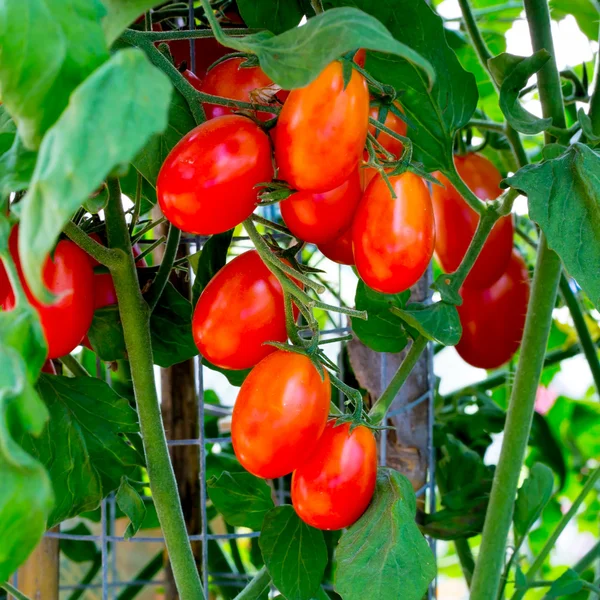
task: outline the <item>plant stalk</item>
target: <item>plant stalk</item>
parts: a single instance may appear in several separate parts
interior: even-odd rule
[[[265,566],[263,566],[245,588],[236,596],[234,600],[258,600],[263,597],[263,592],[267,589],[271,582],[271,578]]]
[[[153,312],[167,284],[176,258],[181,235],[181,231],[171,223],[169,227],[166,246],[160,266],[158,271],[146,298],[150,311]]]

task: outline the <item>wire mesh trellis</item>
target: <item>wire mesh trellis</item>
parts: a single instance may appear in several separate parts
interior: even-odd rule
[[[148,586],[155,589],[166,584],[163,578],[129,578],[120,573],[118,551],[121,546],[135,551],[142,544],[157,545],[161,550],[164,545],[164,537],[137,535],[129,540],[117,533],[115,497],[113,493],[101,503],[100,533],[96,535],[83,535],[61,532],[47,532],[46,537],[73,541],[92,542],[100,546],[101,566],[99,575],[88,583],[68,583],[61,572],[60,585],[61,598],[77,590],[83,591],[83,598],[92,593],[89,597],[116,600],[121,590],[135,586],[140,588]],[[199,472],[200,532],[189,536],[190,542],[201,542],[201,578],[206,597],[209,598],[209,586],[242,588],[252,576],[245,573],[231,573],[209,570],[209,542],[214,541],[221,544],[230,540],[242,540],[259,537],[259,532],[235,530],[231,533],[212,533],[209,529],[207,510],[206,469],[206,447],[210,444],[227,444],[231,442],[231,437],[206,437],[205,432],[205,415],[225,417],[231,414],[230,410],[204,403],[206,366],[196,357],[195,366],[197,413],[199,429],[197,438],[167,440],[170,447],[198,447]],[[428,360],[426,390],[418,397],[400,406],[394,403],[386,418],[406,415],[422,406],[427,406],[427,482],[416,491],[416,497],[422,499],[431,514],[436,510],[434,470],[435,452],[432,439],[434,406],[433,373],[433,353],[429,347],[425,353]],[[340,314],[335,327],[329,327],[320,333],[325,337],[349,333],[344,315]],[[208,237],[182,237],[181,243],[196,251],[200,251]],[[379,461],[381,465],[387,465],[387,430],[382,430],[379,444],[380,452]],[[383,353],[380,363],[380,385],[383,390],[391,378],[387,372],[387,355]],[[282,504],[289,500],[289,494],[280,478],[275,487],[277,501]],[[343,292],[345,274],[349,274],[349,267],[340,266],[337,270],[337,292]],[[338,366],[343,370],[343,343],[336,343],[329,346],[338,348]],[[188,21],[190,29],[194,29],[194,2],[190,0]],[[195,70],[196,61],[194,40],[190,40],[191,70]],[[277,210],[273,205],[265,208],[266,217],[273,218]],[[435,598],[436,581],[429,587],[428,598]],[[246,243],[250,239],[244,236],[232,238],[235,243]],[[13,577],[13,585],[19,590],[18,574]],[[435,554],[435,540],[429,539],[430,546]],[[101,374],[101,364],[97,361],[97,376]]]

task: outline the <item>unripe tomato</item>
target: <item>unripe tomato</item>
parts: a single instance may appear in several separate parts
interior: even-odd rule
[[[329,376],[326,370],[323,381],[309,358],[303,355],[279,350],[264,358],[250,373],[241,386],[233,411],[231,427],[233,448],[238,459],[244,468],[254,475],[264,478],[276,478],[290,473],[307,459],[325,428],[329,411],[331,392]]]
[[[411,172],[406,172],[400,175],[388,177],[396,195],[394,200],[383,178],[378,174],[368,186],[358,207],[353,224],[353,246],[355,263],[360,276],[368,286],[377,291],[390,294],[401,292],[411,287],[424,273],[432,256],[435,242],[435,230],[433,210],[428,189],[420,178]]]
[[[275,156],[279,171],[279,176],[297,190],[319,192],[333,190],[349,178],[361,158],[367,135],[369,107],[369,96],[366,81],[358,72],[353,71],[350,81],[345,89],[341,62],[333,62],[312,82],[305,87],[291,91],[280,114],[275,135]]]
[[[93,284],[93,271],[87,254],[74,243],[67,240],[59,241],[51,258],[46,259],[42,272],[42,279],[46,286],[57,298],[51,305],[43,304],[32,295],[25,281],[18,253],[18,225],[11,230],[9,241],[9,249],[18,271],[19,277],[29,302],[38,312],[48,348],[48,359],[60,358],[69,353],[79,344],[89,328],[92,320],[94,307]],[[15,305],[15,297],[11,288],[0,289],[0,302],[5,310],[11,310]]]
[[[334,240],[350,227],[357,206],[361,197],[360,173],[356,169],[351,175],[349,179],[336,188],[328,192],[296,192],[280,203],[281,216],[293,235],[303,241],[318,244]]]
[[[329,242],[318,245],[318,249],[328,258],[336,263],[348,265],[354,265],[354,257],[352,245],[352,227],[350,227],[345,231],[339,237]]]
[[[435,177],[445,186],[433,185],[432,198],[436,222],[436,256],[442,268],[447,272],[454,272],[462,260],[475,233],[479,218],[477,214],[464,200],[443,174],[435,173]],[[494,226],[465,282],[465,286],[484,288],[496,281],[505,271],[511,255],[513,244],[513,218],[509,215],[500,219]],[[482,200],[493,200],[502,193],[499,184],[502,178],[495,166],[486,158],[477,154],[471,153],[464,156],[455,156],[455,163],[458,173],[474,194]]]
[[[380,144],[388,151],[399,158],[403,150],[403,146],[402,142],[394,138],[388,134],[377,129],[374,125],[369,125],[369,133],[375,135]],[[404,121],[389,109],[383,125],[402,136],[406,136],[407,130],[407,126]],[[378,117],[380,108],[377,106],[371,106],[369,116],[374,119],[378,120]],[[400,108],[397,103],[396,108]]]
[[[203,123],[184,136],[172,150],[162,166],[157,179],[157,196],[163,213],[170,222],[183,231],[203,235],[223,232],[239,224],[251,215],[257,203],[258,190],[254,187],[259,183],[270,181],[273,175],[270,140],[267,135],[250,119],[237,115],[226,115]]]
[[[350,424],[346,423],[336,426],[335,420],[329,421],[312,454],[293,473],[291,493],[293,505],[299,517],[308,524],[319,529],[334,530],[345,528],[357,521],[367,508],[374,494],[377,471],[377,451],[375,439],[371,431],[365,426],[357,426],[350,433]]]
[[[245,252],[228,263],[216,274],[203,291],[195,307],[192,325],[193,336],[201,355],[217,366],[227,369],[244,369],[252,367],[269,354],[275,351],[275,347],[264,344],[269,341],[285,342],[287,338],[282,287],[277,279],[266,266],[256,250]]]
[[[457,307],[463,331],[462,336],[456,348],[460,356],[471,365],[478,368],[493,369],[505,364],[511,358],[518,348],[522,338],[530,290],[528,270],[524,260],[518,252],[513,250],[506,272],[488,288],[476,289],[463,286],[461,293],[463,304]]]
[[[242,58],[231,58],[219,63],[209,70],[201,86],[200,91],[209,94],[231,99],[258,104],[267,104],[276,90],[273,86],[273,82],[262,70],[259,66],[253,67],[240,67],[246,59]],[[208,120],[220,116],[233,113],[235,109],[206,103],[202,103]],[[276,115],[266,112],[257,112],[256,115],[260,120],[265,121]]]

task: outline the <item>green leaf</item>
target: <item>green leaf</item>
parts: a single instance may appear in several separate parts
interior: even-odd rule
[[[487,508],[487,500],[482,500],[476,504],[470,505],[457,510],[447,509],[438,510],[432,514],[423,514],[424,523],[420,528],[423,534],[437,539],[448,540],[446,541],[474,537],[482,532],[485,518],[485,512]]]
[[[591,40],[598,40],[598,9],[593,0],[550,0],[551,15],[553,20],[560,21],[569,14],[574,16],[580,29]]]
[[[234,370],[230,370],[221,368],[214,365],[204,358],[202,358],[202,364],[207,367],[214,371],[218,372],[224,375],[227,379],[230,384],[236,387],[240,387],[252,369]]]
[[[225,267],[227,254],[232,238],[234,229],[225,232],[213,235],[209,239],[204,245],[200,253],[196,253],[190,261],[195,274],[195,278],[192,290],[192,304],[195,305],[201,293],[209,282],[224,265]]]
[[[274,33],[278,34],[297,26],[304,15],[304,11],[296,0],[237,0],[237,5],[243,20],[249,28],[265,29]]]
[[[409,290],[400,294],[391,295],[378,293],[367,286],[363,281],[359,280],[356,291],[355,304],[357,310],[366,310],[368,314],[368,320],[352,319],[352,329],[357,336],[366,346],[378,352],[399,352],[406,346],[407,338],[402,320],[390,312],[391,307],[403,308],[410,295]]]
[[[581,126],[583,133],[587,139],[593,142],[600,141],[600,137],[595,134],[593,130],[593,126],[590,118],[585,112],[584,107],[580,107],[577,112],[578,121]],[[544,156],[546,158],[550,158],[545,155]],[[556,156],[551,157],[555,158]]]
[[[68,539],[60,539],[60,550],[70,561],[79,563],[95,561],[101,559],[101,554],[94,541],[88,541]],[[70,535],[89,536],[93,535],[91,531],[85,524],[80,522],[73,528],[66,530],[61,530],[61,532]]]
[[[517,496],[513,518],[515,529],[521,538],[523,538],[539,517],[543,509],[549,501],[552,494],[554,479],[551,469],[545,465],[537,462],[531,469],[528,477],[519,489]]]
[[[12,192],[21,191],[28,187],[33,173],[37,157],[35,152],[27,150],[22,143],[21,139],[17,134],[10,148],[0,156],[0,196],[4,197],[8,195]]]
[[[549,599],[560,598],[574,594],[582,590],[584,586],[584,580],[580,578],[579,574],[572,569],[569,568],[554,582],[545,597]]]
[[[291,89],[305,86],[315,79],[328,64],[350,51],[362,48],[384,52],[403,57],[421,77],[429,87],[435,79],[435,73],[430,63],[409,46],[395,39],[385,26],[376,19],[356,8],[346,7],[328,10],[312,18],[303,27],[295,27],[277,36],[271,36],[267,31],[239,38],[227,37],[227,45],[239,51],[257,54],[261,67],[270,78],[284,89]]]
[[[130,520],[130,522],[124,534],[125,540],[134,536],[140,528],[146,516],[146,508],[144,503],[137,491],[128,481],[127,477],[123,476],[119,487],[115,497],[118,506]]]
[[[154,187],[142,176],[141,205],[140,215],[147,214],[157,202],[156,191]],[[138,173],[136,169],[132,166],[124,177],[120,177],[121,191],[134,202],[137,190],[137,177]]]
[[[552,123],[552,118],[539,118],[524,109],[519,100],[519,94],[526,86],[530,77],[539,71],[549,59],[551,55],[543,48],[527,58],[519,57],[505,53],[501,54],[489,60],[490,68],[497,82],[501,84],[500,93],[500,107],[509,124],[519,132],[532,135],[545,131]]]
[[[266,513],[274,507],[270,488],[265,481],[246,472],[238,472],[232,473],[225,471],[217,477],[213,476],[207,483],[208,494],[213,504],[229,525],[247,527],[257,531],[261,529]]]
[[[415,523],[416,503],[414,491],[410,482],[405,476],[388,468],[379,468],[375,494],[370,506],[362,517],[342,534],[336,553],[335,590],[346,600],[364,600],[366,588],[370,597],[380,600],[421,600],[436,573],[435,558]]]
[[[126,400],[117,395],[104,381],[90,377],[65,377],[41,375],[37,388],[51,416],[39,439],[24,435],[21,440],[24,447],[48,469],[56,498],[56,504],[48,520],[49,528],[84,511],[94,509],[103,498],[118,487],[122,476],[131,474],[136,467],[144,464],[143,457],[124,439],[123,434],[136,434],[139,430],[136,413]]]
[[[23,270],[33,294],[41,300],[51,301],[52,297],[41,281],[41,271],[44,260],[53,247],[59,234],[76,209],[102,182],[115,166],[131,161],[151,134],[165,128],[171,86],[166,76],[151,65],[141,50],[129,49],[117,52],[73,92],[68,106],[54,126],[45,134],[29,191],[22,202],[20,253]]]
[[[443,302],[439,302],[429,305],[411,304],[407,305],[406,309],[392,308],[392,312],[428,339],[434,341],[441,343],[447,346],[453,346],[457,344],[460,339],[462,332],[462,328],[456,308],[454,305]]]
[[[113,361],[126,358],[127,354],[119,311],[117,304],[96,309],[88,334],[88,338],[92,347],[101,360],[106,361]]]
[[[296,514],[292,506],[284,505],[272,509],[266,514],[259,539],[259,543],[266,566],[274,584],[287,600],[310,600],[317,591],[322,580],[328,559],[326,545],[321,531],[305,524]]]
[[[562,156],[546,162],[525,167],[508,179],[508,185],[528,195],[529,215],[542,229],[549,245],[561,258],[567,271],[574,277],[596,307],[600,308],[600,223],[600,158],[594,151],[579,143],[574,143]]]
[[[106,8],[106,15],[102,21],[102,26],[105,38],[109,46],[116,40],[123,31],[139,17],[152,8],[163,3],[159,0],[101,0]]]
[[[34,149],[39,147],[44,133],[53,125],[68,103],[71,92],[93,71],[109,58],[108,51],[99,22],[105,11],[99,0],[71,0],[66,11],[63,0],[29,0],[25,2],[0,2],[0,88],[2,92],[2,100],[17,124],[19,133],[27,148]]]

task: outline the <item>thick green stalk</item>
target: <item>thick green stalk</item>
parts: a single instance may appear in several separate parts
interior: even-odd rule
[[[15,598],[15,600],[31,600],[10,584],[7,582],[3,582],[5,583],[0,583],[0,588],[2,588]]]
[[[63,230],[67,236],[87,253],[103,265],[109,267],[113,265],[115,261],[115,253],[110,249],[102,245],[97,242],[71,221],[68,221]]]
[[[263,592],[267,589],[271,582],[271,578],[265,566],[263,566],[245,588],[236,596],[234,600],[258,600],[263,597]]]
[[[189,541],[174,474],[170,460],[154,378],[152,349],[149,326],[150,310],[140,291],[128,230],[122,205],[120,187],[117,180],[109,180],[109,201],[105,212],[109,246],[115,250],[119,258],[117,264],[111,270],[118,300],[119,309],[131,370],[152,495],[165,539],[171,565],[181,600],[198,600],[205,597],[202,588]]]
[[[151,313],[154,310],[167,284],[176,257],[181,236],[181,231],[172,224],[170,224],[168,234],[166,247],[163,256],[159,269],[146,298]]]

